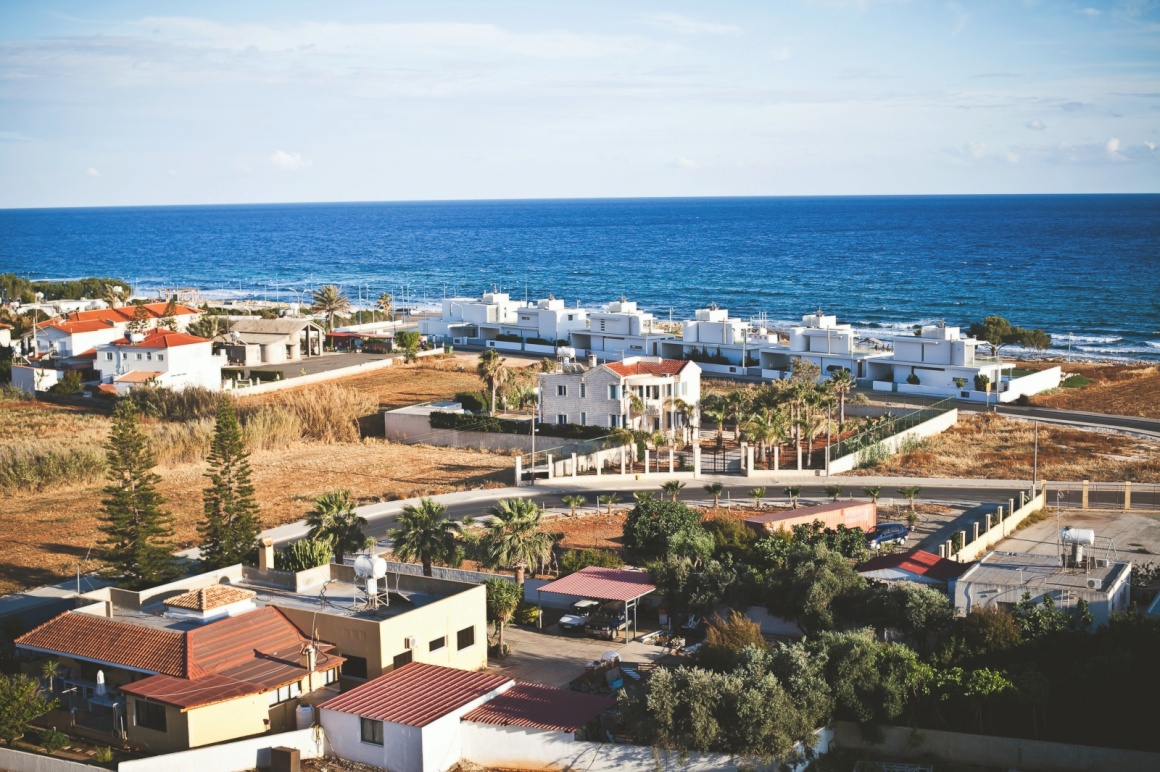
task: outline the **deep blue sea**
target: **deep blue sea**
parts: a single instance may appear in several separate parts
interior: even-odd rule
[[[130,280],[139,291],[193,285],[215,296],[294,300],[293,291],[337,282],[356,300],[388,291],[415,304],[433,303],[445,295],[475,295],[494,286],[520,298],[554,295],[593,308],[625,295],[661,318],[683,318],[712,301],[741,317],[764,315],[772,326],[784,326],[819,307],[873,336],[939,319],[960,327],[995,313],[1021,326],[1045,328],[1064,351],[1070,334],[1075,355],[1160,359],[1160,195],[1086,195],[553,200],[0,210],[0,270],[44,279],[106,274]]]

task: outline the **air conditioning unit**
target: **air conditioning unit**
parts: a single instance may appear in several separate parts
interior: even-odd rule
[[[1096,566],[1101,568],[1105,568],[1109,566],[1109,560],[1105,558],[1106,559],[1096,559]]]
[[[418,645],[418,641],[417,636],[408,636],[405,640],[405,645],[407,649],[415,649]]]
[[[1089,578],[1086,583],[1088,589],[1101,590],[1103,582],[1101,579],[1093,578]]]

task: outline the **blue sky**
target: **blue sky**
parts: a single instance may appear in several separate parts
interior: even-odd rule
[[[795,0],[718,3],[588,2],[70,2],[9,0],[0,5],[0,207],[371,200],[655,196],[1147,192],[1160,191],[1160,7],[1154,0],[1111,2]]]

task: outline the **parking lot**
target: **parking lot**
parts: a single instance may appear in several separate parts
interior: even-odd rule
[[[490,659],[489,671],[505,674],[519,681],[565,687],[573,680],[584,673],[586,664],[599,659],[607,652],[616,651],[624,663],[652,663],[667,654],[667,650],[659,646],[637,642],[624,643],[622,639],[614,641],[600,640],[580,634],[562,634],[553,624],[542,630],[528,629],[512,626],[505,628],[504,639],[513,652],[507,659]]]

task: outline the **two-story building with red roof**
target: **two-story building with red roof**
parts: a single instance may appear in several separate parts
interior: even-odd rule
[[[154,384],[177,390],[196,385],[215,391],[221,388],[221,370],[226,361],[224,356],[214,354],[212,340],[162,328],[155,328],[143,333],[136,333],[96,346],[94,368],[99,375],[101,387],[123,395],[134,388],[146,384]]]

